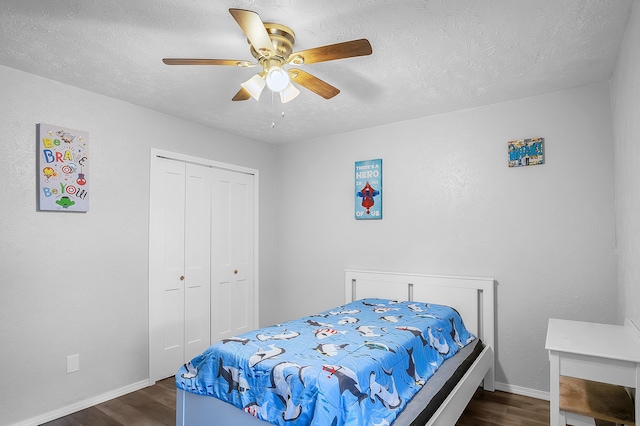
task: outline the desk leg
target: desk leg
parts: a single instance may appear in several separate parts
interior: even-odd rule
[[[564,411],[560,411],[559,404],[559,393],[560,389],[559,385],[560,381],[560,356],[556,353],[550,351],[549,355],[550,363],[550,426],[566,426],[566,417]]]

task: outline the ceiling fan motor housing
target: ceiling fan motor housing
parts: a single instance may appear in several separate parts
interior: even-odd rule
[[[251,54],[262,64],[265,71],[274,66],[282,66],[289,58],[293,51],[293,47],[295,43],[295,34],[290,28],[280,24],[274,23],[264,23],[264,26],[274,47],[274,52],[257,51],[249,41],[251,49]]]

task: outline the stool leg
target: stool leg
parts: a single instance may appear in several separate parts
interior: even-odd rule
[[[636,363],[636,386],[634,390],[632,391],[633,393],[633,403],[635,411],[635,416],[634,418],[636,425],[640,423],[640,403],[638,403],[638,386],[640,386],[640,364]]]

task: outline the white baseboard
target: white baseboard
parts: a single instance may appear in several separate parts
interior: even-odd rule
[[[54,410],[33,418],[28,419],[12,425],[10,426],[37,426],[42,424],[93,406],[130,393],[144,388],[149,386],[149,380],[146,379],[109,392],[86,399],[82,400],[70,405]]]
[[[520,395],[534,398],[548,401],[550,400],[550,396],[549,392],[546,392],[528,388],[527,388],[503,383],[495,382],[495,389],[501,391]]]

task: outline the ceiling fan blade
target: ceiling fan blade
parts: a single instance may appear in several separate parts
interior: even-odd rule
[[[274,48],[268,33],[266,30],[263,22],[257,13],[249,10],[231,8],[229,11],[247,37],[252,46],[260,53],[267,54],[275,54]]]
[[[299,69],[291,69],[288,70],[291,80],[296,83],[321,96],[326,99],[330,99],[340,93],[340,90],[318,78],[306,72]]]
[[[359,39],[350,41],[314,48],[292,53],[289,59],[293,64],[308,64],[347,58],[353,57],[371,55],[372,49],[370,42],[366,39]],[[298,58],[302,58],[302,63]]]
[[[245,89],[242,86],[240,89],[232,99],[232,101],[242,101],[247,100],[251,98],[251,94]]]
[[[184,58],[164,58],[163,62],[168,65],[215,65],[236,66],[247,67],[253,65],[249,62],[244,60],[213,59],[206,59]]]

